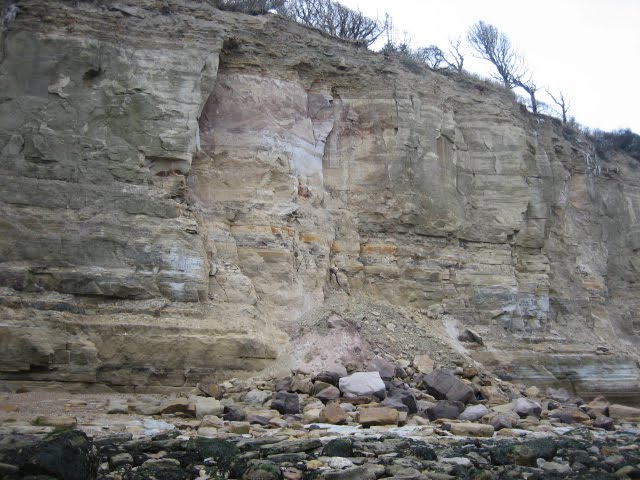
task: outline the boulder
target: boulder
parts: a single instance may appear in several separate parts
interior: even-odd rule
[[[462,412],[458,418],[461,420],[476,421],[480,419],[488,413],[488,409],[482,404],[473,405],[467,406],[463,412]]]
[[[335,401],[330,401],[320,412],[319,417],[319,421],[323,423],[336,424],[344,424],[347,420],[347,416],[340,406],[339,402]]]
[[[76,480],[96,479],[99,463],[97,451],[91,441],[84,432],[73,430],[69,430],[50,435],[43,439],[35,438],[22,438],[15,442],[15,448],[6,443],[0,453],[0,462],[14,467],[11,470],[17,475],[11,475],[3,478],[20,478],[27,477],[32,478]]]
[[[367,365],[367,371],[373,371],[378,372],[383,380],[392,380],[396,375],[396,365],[388,360],[383,358],[379,356],[375,356]]]
[[[362,396],[375,397],[381,399],[385,398],[386,392],[384,383],[378,372],[357,372],[339,379],[339,386],[340,390],[345,396],[358,397]]]
[[[169,400],[162,403],[160,407],[160,412],[163,414],[173,414],[194,415],[193,406],[188,399],[184,398],[174,398],[176,399]],[[205,397],[197,397],[200,398],[207,398]]]
[[[490,423],[494,430],[497,431],[504,429],[510,429],[513,427],[514,419],[510,415],[502,413],[498,413],[491,418]]]
[[[253,389],[246,393],[243,399],[244,402],[251,404],[262,404],[268,400],[272,398],[272,393],[264,390]]]
[[[458,336],[458,340],[465,342],[472,343],[476,343],[479,345],[484,345],[484,342],[481,336],[475,331],[469,328],[465,328]]]
[[[277,392],[285,391],[286,392],[293,392],[293,384],[294,382],[292,377],[284,377],[284,378],[277,380],[273,389]]]
[[[201,419],[208,415],[213,415],[218,416],[222,415],[224,411],[224,407],[220,401],[212,397],[195,397],[195,414],[196,418]]]
[[[432,396],[439,400],[447,400],[458,401],[466,403],[474,398],[474,393],[472,388],[458,379],[452,371],[447,369],[438,369],[429,374],[421,376],[419,383],[419,387],[423,388]]]
[[[340,391],[336,386],[330,385],[319,392],[314,396],[320,400],[325,403],[331,400],[339,399],[340,395]]]
[[[464,409],[464,404],[458,401],[444,400],[440,400],[435,405],[431,406],[426,409],[427,418],[430,420],[443,419],[457,419]]]
[[[415,369],[419,372],[425,374],[431,373],[434,369],[435,363],[429,355],[425,354],[421,354],[414,357],[413,362],[412,362]]]
[[[566,403],[572,398],[568,391],[564,388],[546,388],[546,396],[551,399],[555,400],[561,403]]]
[[[635,419],[640,419],[640,408],[628,406],[617,404],[610,404],[609,407],[609,417],[616,419],[628,419],[626,420]]]
[[[322,451],[322,456],[331,457],[353,457],[353,441],[348,438],[338,438],[330,440],[323,448]]]
[[[614,430],[615,426],[615,420],[609,417],[605,416],[599,416],[593,421],[592,426],[596,428],[601,428],[605,430],[610,431]]]
[[[467,436],[492,437],[494,433],[494,429],[492,425],[483,424],[479,423],[455,423],[450,425],[450,430],[454,435]]]
[[[389,391],[386,398],[382,403],[385,406],[396,408],[397,410],[406,412],[409,414],[414,414],[418,411],[416,398],[412,391],[407,388],[392,387]]]
[[[300,414],[299,396],[295,393],[283,392],[277,392],[274,399],[271,404],[271,408],[277,410],[281,414]]]
[[[590,415],[601,416],[608,416],[609,411],[610,402],[606,400],[606,398],[602,396],[598,396],[589,402],[586,406],[587,411]]]
[[[512,401],[512,410],[522,418],[530,416],[540,417],[542,410],[541,405],[537,402],[527,398],[518,398]]]
[[[364,427],[384,425],[397,425],[399,420],[399,412],[393,408],[383,407],[368,407],[366,408],[361,408],[358,412],[358,422]]]

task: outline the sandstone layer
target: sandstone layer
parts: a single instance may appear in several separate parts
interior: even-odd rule
[[[3,22],[0,49],[0,184],[0,376],[6,381],[39,380],[109,384],[121,387],[192,384],[204,375],[232,376],[265,368],[278,358],[311,361],[288,346],[289,339],[303,333],[309,346],[320,337],[338,346],[348,328],[337,328],[317,337],[297,329],[339,318],[358,337],[364,317],[397,336],[406,356],[430,352],[435,337],[469,361],[479,361],[505,377],[571,387],[579,395],[637,400],[640,384],[638,361],[640,238],[640,170],[636,161],[619,155],[603,164],[588,141],[550,118],[528,114],[500,87],[471,78],[443,75],[337,41],[273,15],[255,17],[221,12],[198,2],[61,3],[32,0],[20,2],[16,18]],[[481,343],[459,342],[458,335],[470,326],[482,339]]]

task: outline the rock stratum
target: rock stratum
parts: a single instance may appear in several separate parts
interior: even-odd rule
[[[0,50],[0,377],[6,386],[36,381],[108,385],[122,389],[193,385],[203,377],[228,378],[270,368],[363,361],[375,353],[408,358],[427,352],[440,364],[478,362],[508,380],[569,388],[576,395],[637,402],[640,391],[640,290],[640,163],[618,153],[603,163],[585,138],[550,118],[527,113],[506,90],[478,79],[441,74],[341,42],[273,15],[251,16],[222,12],[199,2],[62,2],[24,0],[3,17]]]

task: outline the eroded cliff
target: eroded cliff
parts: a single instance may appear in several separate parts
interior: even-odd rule
[[[4,381],[44,380],[134,386],[191,384],[204,375],[229,376],[258,370],[278,362],[313,361],[288,346],[301,325],[317,325],[332,316],[356,326],[378,319],[403,355],[433,351],[432,338],[510,378],[572,386],[578,394],[633,398],[640,391],[638,293],[635,285],[640,269],[640,171],[638,163],[622,156],[600,163],[588,142],[551,119],[525,113],[506,91],[485,82],[433,73],[332,39],[272,15],[255,17],[221,12],[196,2],[174,2],[160,7],[152,1],[96,5],[33,1],[20,2],[17,17],[2,31],[0,66],[0,208],[0,369]],[[457,336],[467,326],[481,333],[484,345],[460,343]],[[337,344],[346,337],[337,329],[306,339],[305,346],[324,337]]]

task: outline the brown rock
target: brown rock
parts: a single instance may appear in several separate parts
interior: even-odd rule
[[[64,416],[46,415],[36,417],[33,421],[33,425],[44,426],[50,426],[60,430],[65,429],[69,429],[74,428],[77,424],[77,419],[74,417]]]
[[[224,396],[226,389],[222,386],[215,382],[211,380],[204,380],[197,384],[197,388],[205,395],[220,400]]]
[[[414,357],[413,362],[413,366],[421,373],[427,374],[432,372],[435,366],[435,362],[433,360],[429,355],[425,354],[421,354]]]
[[[492,425],[483,424],[479,423],[455,423],[451,425],[450,430],[453,434],[463,436],[470,436],[493,437],[494,429]]]
[[[340,406],[339,402],[335,401],[330,401],[320,412],[319,417],[319,421],[323,423],[338,424],[344,424],[347,420],[347,416]]]
[[[195,405],[190,403],[189,399],[183,398],[177,398],[175,399],[169,400],[162,403],[160,407],[160,412],[163,414],[182,414],[191,416],[195,416]]]
[[[640,408],[628,406],[617,404],[611,404],[609,407],[609,417],[613,418],[618,420],[623,419],[627,420],[640,421]]]
[[[369,407],[367,408],[360,408],[358,411],[358,422],[365,427],[384,425],[397,425],[399,420],[399,412],[393,408],[383,407]]]
[[[340,396],[340,390],[332,385],[330,385],[319,392],[314,396],[323,402],[327,402],[331,400],[337,400]]]

